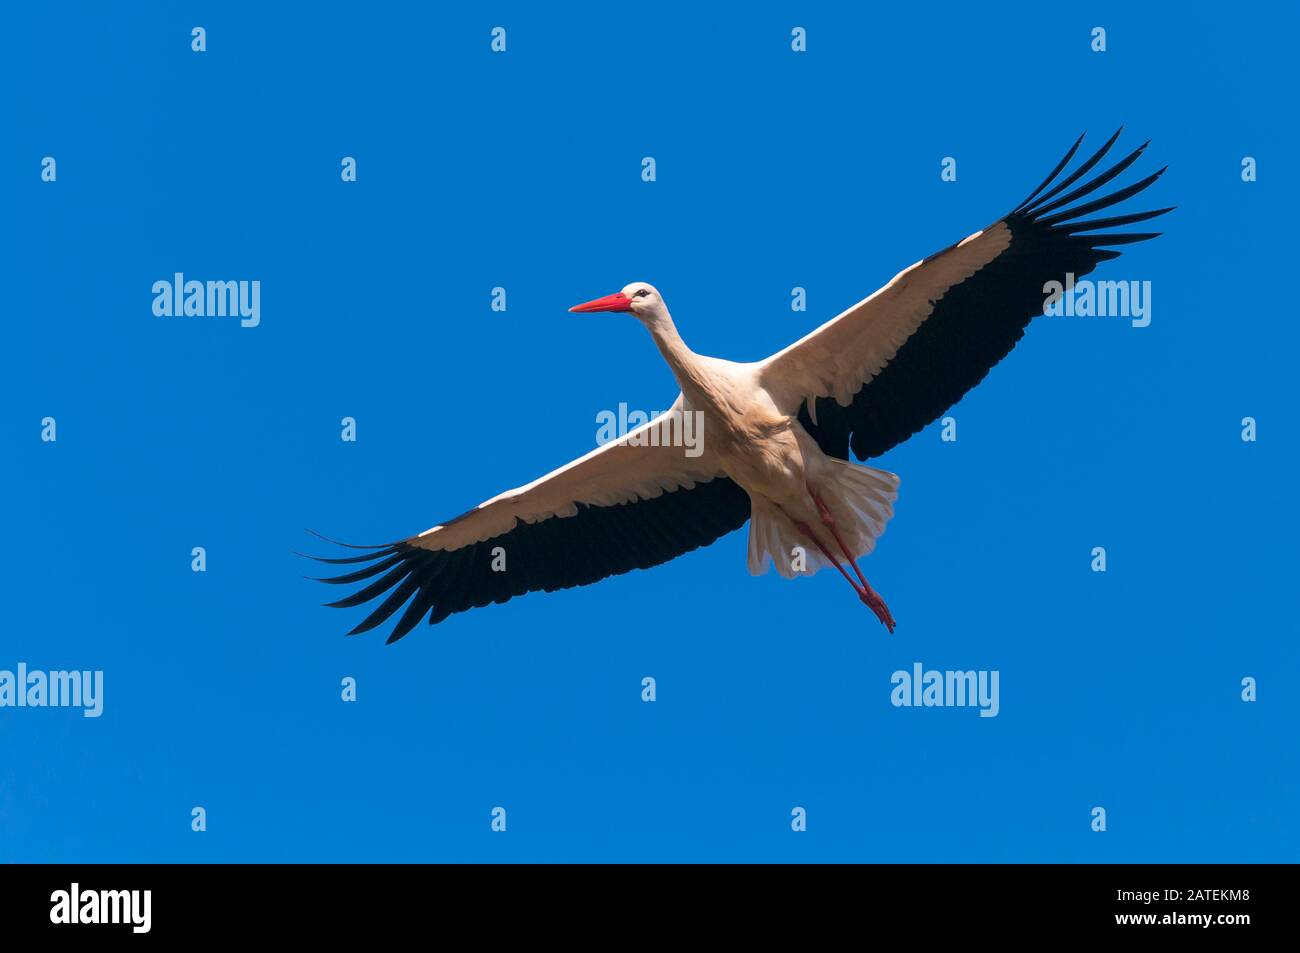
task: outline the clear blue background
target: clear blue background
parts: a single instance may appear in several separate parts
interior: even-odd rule
[[[1297,859],[1296,322],[1290,294],[1294,240],[1293,10],[1267,2],[1240,14],[1109,4],[703,6],[351,5],[291,12],[271,3],[12,6],[0,30],[5,323],[2,369],[5,531],[0,667],[104,669],[106,713],[0,709],[0,860],[579,860],[1200,861]],[[1158,241],[1135,247],[1096,276],[1153,281],[1153,322],[1039,320],[1013,354],[956,408],[959,442],[941,443],[937,424],[876,462],[903,476],[897,515],[865,570],[901,622],[891,638],[833,573],[795,582],[747,576],[744,531],[661,568],[461,615],[385,648],[382,635],[342,637],[363,614],[318,607],[336,592],[303,579],[304,526],[363,543],[415,533],[589,449],[602,408],[663,409],[676,390],[644,331],[625,315],[570,316],[565,307],[642,278],[658,285],[695,350],[740,359],[761,358],[878,287],[901,268],[999,217],[1030,191],[1083,129],[1094,145],[1124,122],[1126,145],[1155,140],[1139,169],[1172,168],[1133,208],[1177,204]],[[153,317],[151,285],[178,270],[196,278],[262,280],[262,325]],[[892,708],[889,674],[912,665],[1001,671],[1001,714]],[[340,157],[358,158],[359,182],[340,182]],[[508,53],[488,51],[494,25],[508,28]],[[1258,157],[1259,182],[1240,181],[1242,156]],[[1107,547],[1109,572],[1090,572],[1091,547]],[[958,182],[940,182],[941,157],[958,158]],[[488,309],[494,285],[508,288],[508,313]],[[1091,27],[1108,29],[1109,51],[1089,51]],[[190,572],[191,547],[207,547],[208,572]],[[341,677],[359,680],[357,703],[340,702]],[[1240,701],[1242,677],[1258,678],[1259,702]],[[789,50],[794,25],[808,28],[808,53]],[[57,157],[58,183],[39,181],[44,155]],[[510,812],[506,835],[488,828],[495,805]],[[357,443],[339,440],[341,417],[358,419]],[[790,312],[793,286],[808,288],[808,312]],[[639,180],[642,156],[657,158],[658,182]],[[1239,439],[1245,415],[1259,419],[1258,443]],[[58,418],[58,443],[39,440],[45,415]],[[207,808],[208,831],[190,832],[192,806]],[[808,809],[808,832],[791,833],[793,806]],[[207,28],[208,52],[190,52],[194,25]],[[658,679],[658,702],[639,700],[645,675]],[[1089,830],[1096,805],[1108,809],[1108,832]]]

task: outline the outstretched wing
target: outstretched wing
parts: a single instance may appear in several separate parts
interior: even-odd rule
[[[378,577],[356,593],[328,605],[348,608],[386,597],[349,635],[369,631],[406,606],[387,641],[404,637],[425,615],[433,625],[456,613],[537,590],[551,591],[590,583],[637,568],[648,568],[704,545],[743,525],[751,515],[748,494],[723,473],[701,442],[684,438],[681,397],[670,411],[528,485],[503,493],[458,517],[405,540],[350,557],[319,560],[337,564],[364,563],[363,568],[320,581],[338,584],[359,583]]]
[[[1158,233],[1108,231],[1162,215],[1171,208],[1086,220],[1082,217],[1117,204],[1144,190],[1164,172],[1163,168],[1140,181],[1070,208],[1065,207],[1099,190],[1127,170],[1147,148],[1145,143],[1112,167],[1066,192],[1095,168],[1120,135],[1119,130],[1090,158],[1057,183],[1082,141],[1081,137],[1042,184],[1010,214],[958,243],[902,271],[883,288],[761,364],[759,380],[785,412],[796,415],[825,453],[847,460],[850,449],[859,460],[878,456],[933,422],[980,381],[1013,348],[1034,315],[1044,313],[1045,283],[1086,276],[1101,262],[1120,256],[1110,247],[1154,238]]]

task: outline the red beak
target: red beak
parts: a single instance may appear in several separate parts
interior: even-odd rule
[[[631,310],[631,300],[621,292],[599,298],[571,307],[568,311],[577,313],[598,312],[625,312]]]

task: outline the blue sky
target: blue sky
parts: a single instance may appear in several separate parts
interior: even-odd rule
[[[104,671],[104,714],[0,707],[0,861],[490,860],[1256,861],[1298,856],[1294,584],[1297,328],[1286,299],[1296,195],[1284,167],[1298,145],[1287,113],[1296,13],[1266,2],[1245,17],[1107,3],[858,9],[823,3],[544,10],[528,3],[425,8],[159,4],[10,8],[0,38],[5,148],[0,154],[7,317],[0,420],[9,507],[0,666]],[[743,531],[658,569],[467,613],[385,648],[382,636],[342,637],[362,615],[319,607],[333,592],[303,579],[304,526],[363,543],[412,534],[587,451],[602,408],[665,408],[676,389],[644,331],[626,315],[568,315],[566,307],[642,278],[658,285],[695,350],[742,360],[772,352],[887,281],[897,270],[1003,215],[1034,187],[1082,130],[1097,144],[1121,123],[1127,145],[1154,140],[1139,168],[1171,167],[1142,208],[1178,204],[1157,241],[1136,246],[1094,277],[1152,281],[1152,322],[1039,320],[1004,364],[956,407],[958,441],[942,443],[937,424],[875,462],[903,477],[896,517],[864,569],[900,621],[891,638],[834,574],[793,582],[747,575]],[[261,325],[154,317],[150,287],[174,274],[261,281]],[[1000,714],[890,706],[890,675],[914,664],[1000,672]],[[489,52],[492,27],[507,28],[507,53]],[[808,312],[790,311],[791,287],[807,288]],[[492,287],[508,289],[508,312],[489,310]],[[808,52],[789,50],[793,26],[808,29]],[[958,181],[940,182],[942,157],[958,159]],[[358,181],[340,181],[341,157],[357,158]],[[1107,573],[1090,571],[1092,547],[1107,548]],[[1258,182],[1241,181],[1242,157],[1257,157]],[[1089,50],[1092,27],[1107,28],[1107,52]],[[657,182],[640,181],[641,157],[656,158]],[[1241,441],[1242,417],[1258,419],[1258,441]],[[342,677],[357,679],[358,701],[340,701]],[[207,572],[191,572],[192,547],[206,547]],[[42,157],[57,158],[57,181],[41,182]],[[358,441],[340,440],[342,417],[357,419]],[[190,50],[192,27],[207,29],[207,52]],[[657,679],[658,700],[641,702],[642,677]],[[508,810],[507,832],[489,830],[495,806]],[[807,809],[807,832],[790,830],[793,807]],[[57,443],[40,440],[44,417],[57,419]],[[191,831],[192,807],[206,808],[207,831]],[[1240,700],[1246,676],[1258,679],[1258,701]],[[1107,809],[1107,831],[1090,830],[1093,807]]]

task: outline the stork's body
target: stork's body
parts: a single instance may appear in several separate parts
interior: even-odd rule
[[[872,550],[892,513],[899,480],[893,474],[853,462],[880,455],[940,417],[1012,349],[1035,314],[1042,314],[1049,283],[1082,277],[1120,252],[1106,247],[1152,239],[1156,234],[1108,231],[1163,214],[1168,208],[1095,219],[1085,216],[1123,201],[1153,184],[1162,170],[1120,190],[1066,208],[1121,175],[1143,152],[1145,144],[1107,170],[1068,190],[1091,172],[1117,139],[1118,131],[1091,157],[1059,181],[1083,137],[1027,200],[995,223],[902,271],[889,284],[761,363],[738,363],[695,354],[685,345],[656,289],[642,282],[570,310],[581,312],[629,312],[645,325],[682,389],[671,413],[698,412],[703,418],[702,450],[694,454],[650,432],[672,416],[649,422],[528,484],[494,497],[455,519],[361,555],[322,560],[363,567],[323,581],[344,584],[375,580],[332,606],[351,607],[382,596],[383,600],[353,632],[370,630],[404,608],[388,641],[399,639],[424,617],[433,625],[452,614],[529,592],[570,587],[667,561],[750,523],[748,565],[755,574],[771,566],[787,578],[834,566],[891,632],[895,621],[856,563]]]
[[[893,474],[828,457],[798,421],[797,413],[782,409],[762,383],[763,364],[734,362],[697,354],[684,343],[658,291],[646,283],[634,283],[617,294],[575,307],[572,311],[632,311],[646,325],[681,389],[681,410],[702,414],[705,450],[714,456],[718,468],[747,493],[751,503],[749,568],[755,575],[764,571],[769,561],[786,577],[828,565],[834,565],[891,632],[895,623],[882,599],[870,588],[855,559],[870,550],[891,514],[898,478]],[[854,569],[853,577],[844,568],[845,561]]]
[[[646,290],[654,304],[646,309],[644,320],[680,387],[683,411],[703,414],[706,451],[715,454],[720,468],[753,498],[787,508],[795,518],[811,518],[806,510],[807,446],[810,442],[793,416],[783,413],[759,382],[758,365],[734,362],[696,354],[685,345],[658,293],[648,285],[638,284],[627,287],[619,296]]]

